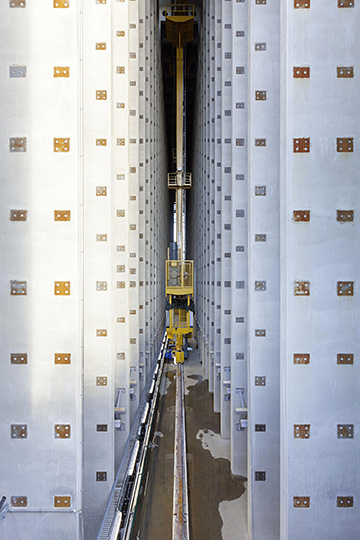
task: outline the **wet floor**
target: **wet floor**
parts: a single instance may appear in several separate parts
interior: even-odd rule
[[[184,371],[186,394],[185,398],[187,438],[187,459],[189,490],[190,540],[246,540],[246,505],[245,478],[233,478],[230,471],[229,452],[229,445],[219,437],[219,415],[213,412],[212,396],[208,393],[208,382],[203,379],[202,368],[198,350],[191,352]],[[143,492],[138,506],[132,540],[171,540],[172,528],[173,451],[174,441],[175,366],[166,364],[161,390],[161,395],[147,468],[144,475]]]

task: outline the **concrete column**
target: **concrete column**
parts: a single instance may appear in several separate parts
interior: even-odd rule
[[[322,2],[296,9],[290,4],[282,6],[281,23],[281,97],[281,386],[281,538],[297,540],[307,535],[309,530],[314,538],[356,538],[358,534],[359,511],[357,507],[359,484],[356,472],[360,449],[357,435],[359,412],[359,290],[357,278],[359,271],[359,225],[357,217],[359,198],[359,81],[356,67],[360,52],[358,40],[353,38],[358,34],[360,12],[358,5],[351,2]]]

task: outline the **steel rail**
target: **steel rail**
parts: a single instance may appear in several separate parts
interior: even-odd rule
[[[187,473],[186,448],[185,414],[184,397],[184,377],[183,364],[178,363],[176,374],[176,393],[175,416],[175,431],[174,454],[173,514],[172,533],[172,540],[190,540],[189,528],[188,496]]]
[[[151,432],[163,370],[167,342],[167,338],[165,334],[154,371],[151,378],[148,382],[146,390],[137,414],[137,422],[135,421],[128,444],[132,442],[130,453],[125,452],[127,462],[125,472],[123,461],[120,466],[113,487],[100,531],[98,535],[98,540],[124,540],[130,538],[138,500]]]

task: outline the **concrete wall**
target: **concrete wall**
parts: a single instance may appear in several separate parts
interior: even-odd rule
[[[11,509],[0,523],[0,538],[48,539],[50,535],[59,540],[96,537],[109,494],[147,374],[156,355],[164,321],[164,260],[169,237],[165,209],[169,197],[166,182],[167,167],[163,123],[163,109],[156,2],[136,0],[129,2],[97,1],[21,2],[15,1],[0,6],[2,123],[1,140],[1,271],[0,275],[1,313],[2,418],[0,427],[2,444],[1,485]],[[114,422],[114,403],[120,391],[121,420]],[[65,151],[54,151],[55,138]],[[60,429],[60,438],[54,430],[57,424],[66,425]],[[10,293],[13,279],[27,284],[13,284],[14,294]]]

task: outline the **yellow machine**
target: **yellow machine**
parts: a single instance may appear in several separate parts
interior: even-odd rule
[[[193,294],[194,290],[193,281],[193,261],[184,260],[184,238],[183,205],[184,190],[191,188],[192,181],[190,173],[186,173],[183,169],[184,111],[184,70],[183,51],[185,44],[193,39],[193,30],[195,10],[193,4],[173,4],[165,6],[166,28],[166,38],[176,44],[176,173],[168,173],[168,189],[176,189],[176,242],[172,242],[168,252],[166,264],[166,284],[167,306],[169,310],[168,337],[175,342],[175,357],[176,363],[182,363],[184,359],[184,336],[189,336],[192,331]]]

